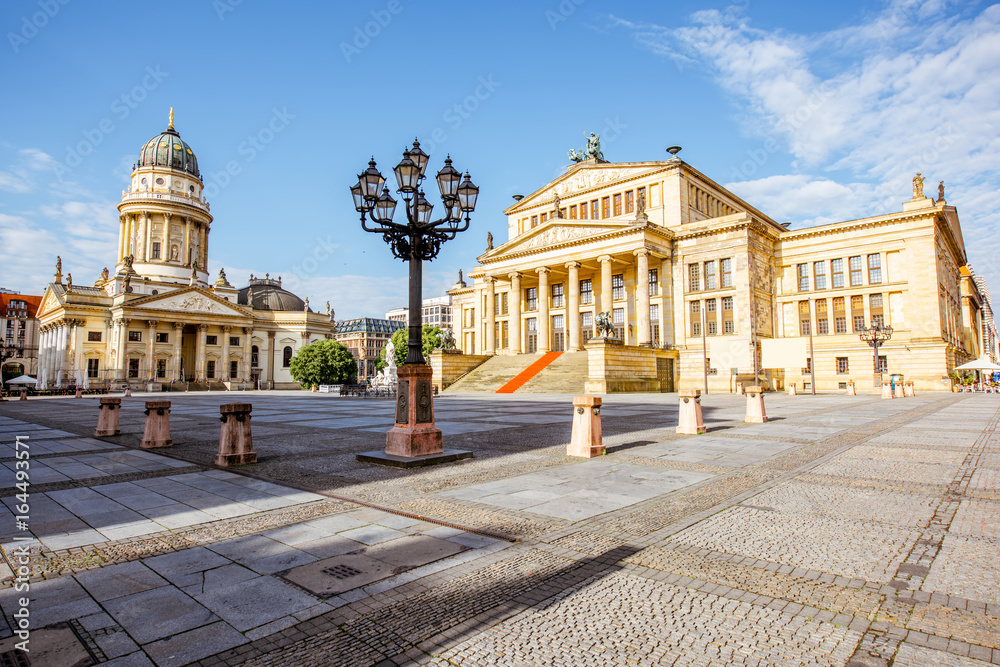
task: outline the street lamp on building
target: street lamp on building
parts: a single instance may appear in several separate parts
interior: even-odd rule
[[[873,388],[876,389],[882,384],[882,373],[880,368],[878,351],[880,346],[891,338],[893,331],[892,326],[883,326],[881,322],[877,322],[868,327],[861,327],[859,334],[861,340],[866,342],[869,346],[873,348]]]
[[[356,210],[361,214],[361,224],[365,231],[380,234],[395,256],[409,263],[409,322],[407,356],[398,373],[396,425],[387,436],[386,454],[407,457],[440,454],[443,450],[440,430],[433,426],[431,374],[422,354],[422,261],[436,258],[442,244],[468,229],[479,191],[466,171],[463,181],[461,172],[454,168],[449,155],[436,178],[445,211],[443,217],[431,221],[433,205],[427,200],[422,185],[425,178],[429,157],[415,140],[394,170],[398,193],[405,201],[405,222],[394,222],[393,217],[397,204],[372,158],[351,190]]]

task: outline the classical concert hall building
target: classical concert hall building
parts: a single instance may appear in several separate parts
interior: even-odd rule
[[[875,360],[856,330],[877,321],[893,327],[892,338],[879,350],[882,369],[914,381],[917,389],[948,389],[950,369],[983,354],[979,291],[968,267],[957,211],[944,200],[942,185],[936,200],[923,195],[923,178],[914,178],[913,195],[897,212],[798,230],[776,221],[674,155],[666,161],[611,163],[592,158],[572,165],[561,176],[507,208],[508,240],[480,256],[466,283],[458,283],[451,291],[456,341],[465,354],[489,358],[481,368],[503,363],[506,355],[525,355],[524,367],[541,352],[558,351],[590,355],[585,387],[565,387],[592,391],[665,390],[703,387],[706,357],[710,390],[729,391],[738,379],[753,379],[752,350],[774,345],[766,341],[813,337],[817,389],[835,390],[854,380],[859,390],[872,387]],[[764,369],[761,378],[775,390],[791,382],[809,385],[808,358],[804,356],[792,366]],[[610,312],[619,345],[591,339],[598,312]]]
[[[212,220],[195,153],[174,128],[172,110],[168,128],[144,144],[120,204],[120,233],[114,272],[105,271],[92,285],[73,284],[70,273],[64,283],[60,259],[53,282],[47,285],[38,314],[41,332],[38,368],[39,387],[106,384],[193,383],[203,386],[298,388],[289,374],[289,361],[301,346],[334,335],[333,315],[327,302],[326,313],[314,313],[302,299],[281,287],[281,279],[252,277],[242,289],[229,283],[223,271],[211,285],[207,270],[209,233]]]

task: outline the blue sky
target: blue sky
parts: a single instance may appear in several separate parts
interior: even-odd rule
[[[198,155],[213,213],[209,270],[244,286],[249,273],[282,275],[286,285],[316,305],[330,299],[340,318],[379,315],[406,302],[406,268],[377,236],[362,231],[347,190],[372,154],[387,177],[414,135],[420,137],[436,173],[447,153],[482,189],[471,229],[444,246],[438,259],[425,266],[425,296],[440,296],[485,248],[487,230],[503,241],[510,195],[534,191],[566,169],[568,149],[584,146],[583,132],[601,132],[603,153],[611,161],[664,160],[667,145],[683,145],[681,157],[775,218],[798,227],[900,210],[914,172],[922,171],[932,194],[943,179],[948,202],[958,207],[972,267],[1000,287],[997,191],[1000,186],[1000,7],[975,2],[919,1],[819,3],[742,1],[726,4],[578,0],[461,4],[404,0],[344,3],[201,0],[160,4],[66,0],[7,0],[0,10],[0,81],[5,92],[0,122],[0,286],[40,295],[59,255],[76,283],[91,283],[114,260],[118,227],[116,207],[141,144],[164,129],[172,105],[177,129]]]

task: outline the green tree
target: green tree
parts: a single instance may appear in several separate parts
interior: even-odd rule
[[[308,388],[312,385],[329,384],[352,384],[356,382],[357,374],[357,362],[346,346],[337,341],[330,339],[324,339],[301,348],[291,360],[289,369],[292,378],[304,388]]]
[[[429,363],[430,352],[440,346],[443,333],[440,327],[423,325],[422,334],[422,351],[425,359],[425,363]],[[397,366],[402,366],[406,359],[408,348],[408,328],[403,328],[394,332],[391,339],[394,346]],[[388,365],[385,359],[385,349],[384,346],[376,365],[376,370],[380,371]]]

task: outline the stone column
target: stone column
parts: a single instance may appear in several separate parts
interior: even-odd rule
[[[613,300],[612,295],[612,261],[610,256],[603,255],[597,258],[601,265],[600,312],[611,312]]]
[[[520,273],[516,272],[511,272],[509,276],[511,283],[511,289],[509,297],[510,318],[509,331],[510,341],[509,346],[511,351],[516,354],[522,353],[521,334],[521,296]]]
[[[199,245],[200,260],[199,265],[201,269],[207,272],[208,268],[207,261],[208,231],[208,226],[205,224],[201,226],[201,239]]]
[[[538,352],[544,353],[550,351],[551,347],[550,343],[549,322],[549,290],[548,275],[550,271],[548,268],[542,267],[535,270],[537,271],[539,279],[538,294],[538,330],[537,334],[538,338]]]
[[[120,318],[115,321],[117,333],[117,366],[115,375],[115,379],[123,381],[127,379],[127,367],[126,350],[127,329],[130,319]]]
[[[127,223],[126,225],[127,216],[124,215],[120,215],[120,232],[118,252],[118,262],[120,263],[126,254],[127,244]]]
[[[192,218],[185,218],[184,242],[181,251],[183,256],[178,258],[183,266],[190,266],[189,259],[194,259],[189,257],[189,249],[191,244]]]
[[[156,331],[158,324],[158,320],[147,320],[147,334],[148,338],[147,345],[148,369],[148,381],[152,382],[156,380],[155,341]]]
[[[486,299],[485,312],[486,318],[486,328],[484,337],[485,345],[484,354],[489,355],[495,354],[496,350],[496,342],[495,329],[496,317],[495,313],[496,291],[495,279],[488,276],[484,279]]]
[[[230,334],[233,327],[229,325],[222,326],[222,334],[223,338],[222,345],[222,369],[220,372],[220,380],[225,382],[230,381],[229,367],[230,345]]]
[[[267,381],[269,384],[269,388],[273,388],[274,384],[274,353],[275,355],[274,344],[276,332],[270,330],[267,334],[268,338],[267,349],[268,360],[267,361]]]
[[[580,287],[579,274],[580,262],[570,262],[565,265],[568,270],[568,298],[566,312],[566,316],[569,334],[568,339],[568,350],[577,351],[582,349],[580,321]]]
[[[672,323],[673,307],[672,299],[673,289],[673,278],[670,258],[666,258],[661,261],[660,276],[661,285],[660,318],[660,346],[664,347],[673,344],[673,327]],[[734,311],[734,322],[738,322],[737,313]]]
[[[251,379],[252,343],[253,328],[251,327],[243,327],[242,330],[245,340],[244,339],[243,362],[243,381],[248,383]]]
[[[150,214],[144,211],[142,214],[142,224],[144,231],[145,238],[144,249],[144,259],[148,262],[152,257],[152,252],[151,248],[152,242],[152,220]]]
[[[206,340],[208,324],[199,324],[197,328],[197,336],[195,360],[195,381],[204,381],[206,377],[205,371]]]
[[[634,253],[636,257],[636,326],[637,330],[636,341],[638,346],[651,346],[650,320],[649,315],[650,308],[649,287],[649,272],[648,267],[649,251],[645,249],[637,249]]]
[[[161,232],[161,248],[160,257],[161,261],[169,259],[170,219],[172,215],[168,212],[163,214],[163,226]]]

